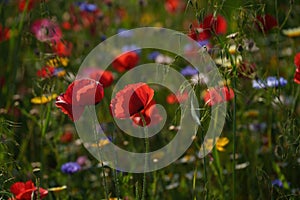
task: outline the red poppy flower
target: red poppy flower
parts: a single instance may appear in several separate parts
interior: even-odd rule
[[[139,60],[139,57],[137,53],[133,51],[128,52],[124,53],[115,59],[112,64],[113,68],[119,72],[121,72],[120,73],[125,71],[131,69],[136,66]]]
[[[225,86],[218,88],[212,88],[205,91],[204,96],[204,100],[207,105],[212,106],[216,104],[228,101],[234,98],[234,93],[232,89]]]
[[[73,133],[68,131],[66,132],[64,132],[62,136],[61,134],[60,141],[63,143],[68,143],[72,141],[73,139]]]
[[[43,42],[52,41],[59,42],[62,36],[62,32],[59,26],[54,22],[48,19],[41,19],[37,20],[32,24],[31,29],[32,32],[38,40]]]
[[[181,93],[177,92],[178,93],[174,94],[173,93],[168,95],[166,99],[167,103],[171,104],[180,103],[181,103],[187,100],[188,98],[188,93],[186,92]]]
[[[185,7],[184,5],[186,5],[180,0],[166,0],[165,3],[165,7],[166,11],[172,14],[173,14],[179,11],[183,11]]]
[[[98,9],[92,12],[82,11],[80,13],[80,18],[82,23],[85,28],[90,27],[90,26],[95,24],[97,20],[98,19],[103,15],[101,11]]]
[[[97,104],[103,99],[104,95],[104,91],[102,85],[98,82],[94,80],[90,79],[79,79],[81,80],[76,80],[68,86],[68,87],[65,93],[57,97],[56,102],[56,106],[61,109],[63,113],[67,114],[73,121],[77,121],[80,117],[82,114],[84,110],[84,106],[89,105],[95,105]]]
[[[98,69],[93,71],[89,74],[89,76],[90,78],[100,82],[104,88],[108,87],[113,83],[114,79],[113,75],[110,71]]]
[[[300,68],[300,52],[296,54],[294,58],[294,63],[298,69],[299,68]]]
[[[157,109],[155,105],[155,101],[153,99],[147,107],[147,109],[142,110],[142,112],[141,113],[144,118],[146,125],[146,126],[150,126],[158,124],[162,119],[162,118]],[[144,126],[144,123],[142,119],[140,114],[138,113],[137,113],[133,115],[132,114],[131,118],[134,123],[135,124],[140,126]]]
[[[189,33],[188,36],[197,41],[201,41],[209,39],[211,36],[211,32],[210,34],[209,28],[204,28],[203,24],[196,25],[198,24],[194,23],[192,24],[192,28]]]
[[[278,25],[276,18],[269,14],[267,14],[263,16],[257,16],[258,23],[257,21],[256,24],[256,25],[259,31],[260,30],[262,32],[267,32]]]
[[[203,21],[203,26],[204,30],[208,30],[218,35],[223,34],[225,34],[227,30],[227,23],[224,17],[220,15],[218,15],[215,17],[211,14],[207,16],[206,16]]]
[[[46,66],[41,69],[37,71],[37,76],[43,78],[48,78],[53,76],[55,69],[53,66]]]
[[[298,69],[297,68],[294,76],[294,82],[298,84],[300,84],[300,70]]]
[[[7,28],[6,27],[2,28],[1,24],[0,27],[0,42],[7,40],[10,38],[10,30]]]
[[[67,21],[63,21],[65,22],[62,22],[61,27],[66,30],[70,30],[72,27],[71,23]]]
[[[112,99],[110,106],[111,112],[114,117],[121,119],[132,118],[133,122],[139,125],[143,125],[140,114],[142,114],[146,122],[146,125],[149,125],[154,115],[158,116],[158,112],[155,109],[155,102],[153,99],[154,94],[154,90],[144,83],[137,83],[135,84],[130,84],[126,86],[120,91],[116,95],[114,99]]]
[[[20,0],[19,3],[19,10],[21,11],[25,11],[25,8],[26,10],[26,11],[30,11],[33,7],[35,3],[35,0]],[[28,2],[27,9],[26,6],[27,1],[29,1]]]
[[[10,188],[10,190],[15,196],[16,200],[31,200],[32,193],[34,193],[36,198],[37,194],[37,187],[35,187],[33,182],[31,180],[24,183],[22,182],[17,182],[13,184]],[[41,199],[48,195],[48,191],[40,187],[39,189],[40,199]]]
[[[53,44],[52,48],[55,53],[59,56],[70,56],[72,51],[73,46],[71,42],[63,41],[56,41],[58,42],[53,42]]]

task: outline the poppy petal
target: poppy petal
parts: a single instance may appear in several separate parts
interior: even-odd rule
[[[154,91],[149,86],[144,83],[137,83],[135,84],[131,84],[124,87],[124,89],[120,90],[116,95],[114,99],[112,99],[110,106],[112,114],[114,117],[122,119],[127,118],[138,113],[143,111],[151,101],[152,100],[154,95]]]
[[[84,110],[84,106],[72,106],[72,104],[68,103],[64,98],[65,95],[61,95],[56,98],[56,107],[60,108],[63,113],[68,115],[71,120],[73,121],[77,121],[80,117],[82,114]]]
[[[18,182],[14,183],[10,188],[10,191],[15,195],[17,195],[24,191],[25,189],[25,184],[22,182]]]

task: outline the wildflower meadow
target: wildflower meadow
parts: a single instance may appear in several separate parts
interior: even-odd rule
[[[85,1],[47,0],[0,0],[0,159],[0,199],[19,200],[61,199],[150,200],[197,199],[248,200],[261,199],[300,199],[300,105],[299,100],[300,84],[300,0],[246,0],[89,0]]]

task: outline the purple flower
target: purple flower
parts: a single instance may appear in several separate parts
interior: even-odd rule
[[[276,78],[278,77],[271,76],[269,78],[268,76],[266,80],[262,80],[258,79],[259,80],[253,80],[252,83],[252,87],[256,89],[260,89],[270,87],[282,87],[286,85],[287,84],[287,80],[282,77]]]
[[[267,127],[267,124],[264,122],[260,123],[253,123],[249,124],[249,129],[254,132],[264,132]]]
[[[191,66],[186,66],[186,67],[182,69],[180,73],[184,76],[190,76],[198,74],[199,72],[197,69]]]
[[[201,47],[206,46],[210,44],[209,41],[210,40],[200,40],[202,41],[198,41],[198,43],[200,46]]]
[[[133,32],[130,30],[125,29],[121,28],[122,29],[118,29],[118,34],[119,36],[124,38],[128,38],[133,36]]]
[[[126,45],[122,47],[122,52],[134,51],[138,54],[142,53],[141,52],[141,51],[140,47],[139,47],[135,45]]]
[[[155,51],[153,52],[148,55],[148,59],[151,60],[155,60],[158,55],[159,55],[161,54],[157,51]]]
[[[77,158],[76,162],[81,166],[83,166],[87,164],[88,160],[87,156],[81,156]]]
[[[92,4],[91,4],[83,2],[78,2],[77,5],[81,11],[92,12],[96,11],[98,9],[97,6],[98,5]]]
[[[54,22],[48,19],[37,19],[39,20],[35,20],[31,26],[31,30],[32,32],[39,41],[44,42],[49,42],[47,41],[55,42],[59,42],[62,36],[62,32],[59,26]]]
[[[276,179],[272,181],[272,186],[278,186],[276,187],[282,188],[283,186],[283,184],[281,180],[277,179]]]
[[[81,167],[78,163],[74,162],[68,162],[64,164],[61,167],[61,171],[64,173],[69,174],[73,174],[77,172],[81,169]]]

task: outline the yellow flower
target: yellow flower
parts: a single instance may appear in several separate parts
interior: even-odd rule
[[[56,57],[49,59],[46,63],[47,66],[50,66],[57,67],[61,65],[65,67],[68,65],[69,61],[70,60],[66,57]]]
[[[51,101],[57,97],[57,94],[53,94],[49,95],[43,95],[39,97],[35,97],[31,99],[31,103],[36,104],[43,104],[47,103]]]
[[[216,147],[218,151],[225,151],[224,147],[229,143],[229,139],[226,137],[221,137],[223,138],[218,138],[216,143]]]
[[[111,142],[107,139],[100,139],[98,143],[99,144],[94,143],[89,146],[96,148],[100,147],[100,148],[105,146],[106,145],[110,143]]]
[[[257,110],[249,110],[244,113],[244,117],[249,117],[254,118],[258,117],[259,113],[259,111]]]
[[[144,13],[140,19],[142,25],[148,25],[153,22],[154,16],[153,15],[149,13],[145,13],[145,15]]]
[[[57,73],[57,77],[62,77],[66,75],[66,71],[64,70],[62,70]]]
[[[300,36],[300,27],[296,27],[296,28],[285,29],[282,31],[284,35],[288,36],[289,37],[296,37]]]
[[[224,147],[229,143],[229,139],[227,137],[223,137],[221,138],[217,137],[215,138],[216,142],[215,145],[217,150],[219,151],[223,151],[221,152],[225,151]],[[207,139],[205,143],[205,147],[206,151],[211,151],[213,147],[213,141],[215,140],[211,139]]]
[[[70,60],[66,57],[61,57],[60,60],[61,63],[64,67],[68,65],[69,61]]]

